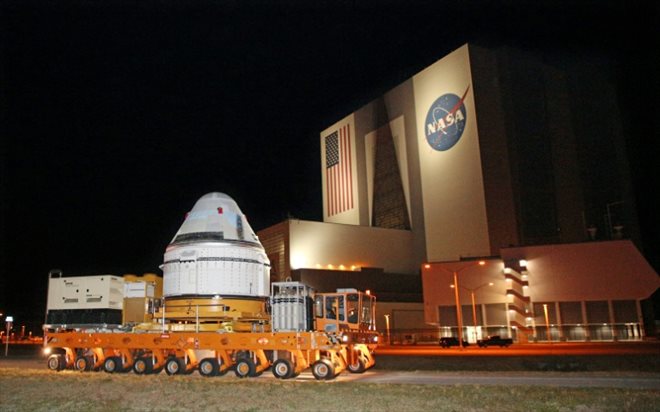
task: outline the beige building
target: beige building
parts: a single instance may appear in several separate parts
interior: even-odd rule
[[[513,337],[522,342],[529,341],[639,340],[645,336],[642,304],[660,285],[659,277],[629,240],[612,241],[506,248],[501,250],[501,257],[485,259],[482,267],[476,260],[452,262],[427,263],[422,266],[422,277],[426,323],[438,326],[442,336],[455,336],[458,323],[457,307],[461,308],[460,313],[464,336],[473,341],[483,336],[496,334]],[[457,305],[453,281],[453,271],[457,272],[459,305]]]
[[[414,308],[408,306],[393,323],[395,305],[381,314],[388,315],[390,329],[430,329],[437,336],[456,333],[457,321],[456,307],[442,268],[489,256],[487,265],[460,285],[474,289],[479,308],[473,312],[469,305],[464,321],[470,339],[495,332],[529,340],[637,339],[643,337],[643,319],[649,311],[640,303],[658,288],[658,277],[639,252],[639,234],[626,157],[620,154],[624,146],[621,123],[615,108],[606,103],[615,99],[614,91],[603,78],[594,79],[600,86],[598,101],[571,98],[577,87],[571,73],[536,56],[507,48],[488,49],[466,44],[361,108],[341,118],[320,133],[320,145],[323,223],[290,219],[258,233],[272,264],[272,278],[282,279],[316,270],[330,278],[352,272],[355,282],[387,297],[382,302],[396,303],[397,282],[384,280],[407,276],[413,286],[404,294],[420,296]],[[380,270],[382,282],[373,286],[360,282],[373,274],[373,270]],[[526,258],[531,265],[524,270],[510,262]],[[421,303],[420,268],[424,291]]]

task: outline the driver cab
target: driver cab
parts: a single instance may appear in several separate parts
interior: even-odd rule
[[[314,315],[316,323],[316,330],[327,332],[338,332],[347,330],[360,331],[375,330],[375,297],[367,293],[360,292],[355,289],[338,289],[336,293],[317,293],[314,302]]]

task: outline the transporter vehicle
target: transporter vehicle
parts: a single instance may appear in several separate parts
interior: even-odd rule
[[[151,274],[144,275],[63,277],[61,271],[50,272],[46,323],[44,327],[44,352],[51,352],[47,364],[50,370],[104,371],[110,373],[133,372],[137,374],[159,373],[164,369],[168,375],[187,374],[197,371],[207,377],[223,375],[231,370],[240,378],[260,376],[269,367],[276,378],[290,379],[309,368],[316,379],[332,379],[346,369],[353,373],[361,373],[376,364],[373,355],[379,336],[375,327],[375,296],[352,289],[342,289],[329,293],[319,293],[303,283],[290,280],[269,284],[270,263],[258,239],[233,200],[223,193],[208,193],[197,202],[166,250],[163,266],[164,278]]]
[[[478,347],[498,346],[503,347],[507,347],[513,343],[513,340],[510,338],[503,338],[498,335],[493,335],[495,336],[490,336],[485,339],[479,340],[477,342]]]

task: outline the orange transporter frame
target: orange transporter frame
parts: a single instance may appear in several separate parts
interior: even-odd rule
[[[202,376],[223,375],[232,368],[239,377],[258,376],[270,366],[276,377],[286,379],[294,377],[310,366],[316,379],[332,379],[347,367],[351,372],[360,373],[372,366],[375,362],[371,352],[374,345],[360,342],[374,337],[355,334],[350,338],[357,340],[349,344],[342,344],[331,336],[322,332],[229,333],[195,333],[181,332],[159,333],[90,333],[66,331],[46,334],[45,348],[61,348],[65,353],[51,355],[48,360],[48,369],[57,370],[72,368],[80,371],[101,370],[112,373],[132,370],[138,374],[159,373],[163,368],[168,375],[191,373],[197,368]],[[272,356],[267,356],[266,351],[272,351]]]
[[[72,330],[44,329],[44,347],[46,352],[53,352],[48,359],[48,368],[57,371],[68,368],[81,371],[102,370],[111,373],[133,371],[138,374],[160,373],[164,368],[168,375],[192,373],[195,369],[205,377],[223,375],[231,369],[241,378],[258,376],[269,367],[276,378],[287,379],[295,377],[310,366],[315,379],[332,379],[347,368],[352,373],[361,373],[376,364],[373,354],[378,342],[373,313],[376,298],[356,291],[345,292],[316,294],[314,303],[315,331],[236,332],[151,331],[130,331],[84,329]]]

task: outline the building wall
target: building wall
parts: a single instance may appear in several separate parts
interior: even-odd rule
[[[550,96],[545,80],[545,67],[542,61],[522,51],[514,49],[501,49],[497,52],[497,63],[496,70],[502,86],[502,108],[505,114],[507,134],[507,142],[517,218],[519,223],[518,227],[521,244],[558,243],[558,223],[554,168],[552,162],[552,138],[549,127],[547,106]],[[570,158],[563,160],[568,163]],[[567,92],[564,88],[560,92]]]
[[[501,249],[501,259],[488,259],[485,266],[478,266],[475,261],[445,262],[425,264],[422,269],[425,320],[428,324],[455,330],[457,324],[455,294],[449,286],[453,281],[453,271],[458,270],[459,296],[464,326],[472,326],[471,290],[475,290],[475,302],[481,315],[480,321],[482,327],[506,327],[509,334],[514,335],[520,340],[634,340],[643,338],[643,314],[640,303],[660,287],[660,279],[630,240],[610,241],[507,248]],[[526,267],[519,264],[520,259],[526,260]]]
[[[474,87],[470,69],[468,46],[465,45],[414,76],[413,81],[415,99],[417,132],[417,145],[419,150],[424,218],[426,228],[426,253],[428,261],[454,260],[464,256],[480,256],[489,255],[490,251],[484,190],[474,96]],[[446,127],[433,133],[432,120],[441,116],[451,105],[445,107],[444,98],[453,95],[464,99],[460,108],[454,109],[457,120],[460,113],[464,121],[455,120],[455,126],[449,126],[452,120],[446,121]],[[442,140],[452,138],[460,137],[454,145],[446,149]],[[439,143],[432,145],[429,140],[437,138]],[[447,113],[445,120],[451,117]],[[464,127],[462,134],[459,127]]]
[[[320,141],[321,151],[321,167],[322,183],[323,215],[325,222],[359,225],[360,221],[361,197],[358,192],[358,159],[363,159],[363,154],[357,152],[362,146],[356,143],[355,116],[351,114],[340,120],[322,132]],[[334,147],[331,143],[334,135]],[[334,156],[336,163],[331,161]]]
[[[413,249],[413,237],[410,231],[376,228],[350,225],[294,220],[289,220],[290,263],[292,268],[327,268],[331,264],[333,269],[343,265],[345,269],[350,270],[351,266],[360,267],[374,267],[383,268],[385,272],[415,274],[420,270]]]
[[[580,173],[575,131],[572,125],[572,113],[566,75],[561,71],[551,67],[544,67],[543,73],[544,83],[544,94],[546,98],[545,113],[545,127],[548,138],[551,142],[551,153],[553,176],[553,186],[556,211],[556,238],[559,243],[568,243],[584,241],[587,237],[586,227],[584,219],[585,202],[583,186],[577,177]]]
[[[645,299],[660,286],[660,279],[632,242],[628,240],[534,246],[502,249],[501,256],[504,261],[514,261],[526,258],[530,295],[533,301],[575,301]]]
[[[270,278],[271,282],[276,281],[282,281],[289,277],[291,271],[289,249],[289,221],[287,220],[260,231],[256,234],[263,246],[270,261],[271,267],[271,274]]]
[[[410,231],[308,221],[291,219],[260,231],[257,234],[266,251],[275,275],[272,280],[282,280],[291,275],[291,269],[315,268],[350,270],[353,265],[356,271],[360,268],[380,268],[386,272],[415,275],[419,274],[419,260],[414,251],[414,239]]]
[[[622,121],[617,105],[619,99],[616,91],[608,77],[613,75],[605,69],[609,64],[591,58],[582,64],[571,67],[571,76],[567,80],[570,89],[574,91],[571,97],[572,124],[575,131],[579,163],[579,176],[585,196],[586,204],[584,213],[587,224],[597,229],[596,240],[617,238],[612,226],[622,225],[622,236],[631,239],[641,248],[640,235],[628,158],[634,162],[634,157],[629,157],[624,137],[628,127]]]
[[[493,51],[471,45],[469,49],[475,99],[475,105],[478,112],[477,122],[479,134],[481,156],[484,173],[483,177],[489,237],[491,248],[489,255],[496,255],[500,247],[520,244],[519,227],[516,211],[513,184],[511,173],[509,147],[509,138],[507,132],[507,114],[504,104],[503,86],[497,70],[497,53]]]
[[[373,219],[372,209],[373,201],[374,173],[373,174],[375,137],[380,131],[392,137],[395,147],[402,186],[409,215],[414,247],[414,259],[420,262],[426,259],[424,211],[421,199],[421,184],[418,149],[416,140],[417,128],[415,121],[415,108],[412,78],[399,85],[386,93],[380,98],[373,101],[359,109],[355,113],[357,135],[362,137],[358,146],[357,153],[362,154],[364,158],[358,158],[360,198],[365,200],[361,203],[361,226],[371,226]]]
[[[367,184],[369,204],[369,226],[395,229],[410,230],[410,201],[408,171],[406,155],[406,146],[404,128],[404,120],[402,116],[365,136],[367,173]]]
[[[384,99],[389,117],[396,122],[398,118],[403,125],[403,131],[405,146],[405,164],[401,162],[402,177],[406,191],[407,198],[411,220],[411,228],[413,236],[415,259],[421,262],[426,259],[426,243],[425,236],[426,226],[424,218],[424,209],[421,201],[422,191],[419,150],[417,143],[417,126],[415,120],[415,108],[413,86],[413,81],[410,79],[387,93]]]
[[[428,329],[429,327],[424,321],[424,311],[422,302],[383,302],[377,301],[376,314],[376,325],[379,332],[385,334],[387,328],[385,315],[389,315],[390,321],[390,331],[408,330],[415,329],[419,330]]]
[[[325,222],[369,226],[373,224],[374,187],[380,182],[374,182],[375,153],[378,136],[382,135],[393,141],[410,224],[414,239],[416,256],[419,261],[457,259],[462,256],[492,255],[487,221],[476,114],[468,46],[465,45],[428,68],[326,129],[321,134],[321,156]],[[326,139],[346,123],[354,135],[352,151],[354,155],[353,176],[357,201],[353,209],[334,215],[327,214],[327,195],[333,188],[328,189]],[[455,115],[465,115],[465,124],[457,143],[448,150],[435,150],[428,141],[426,120],[429,113],[442,113],[441,97],[450,95],[460,99],[462,105]],[[445,119],[449,128],[436,132],[440,138],[450,132],[453,115]]]
[[[292,271],[292,278],[308,285],[320,292],[333,292],[340,288],[352,288],[364,291],[368,291],[377,298],[380,303],[389,302],[406,303],[415,302],[421,304],[421,281],[419,276],[402,274],[384,273],[382,269],[374,268],[362,268],[357,271],[322,269],[300,269]]]
[[[467,261],[436,263],[422,265],[422,286],[424,299],[425,319],[428,324],[441,326],[438,308],[442,306],[455,308],[455,296],[454,289],[450,287],[453,283],[453,271],[456,270],[459,284],[459,302],[463,305],[471,305],[471,299],[470,290],[475,290],[475,301],[479,304],[501,304],[506,302],[506,291],[508,286],[503,275],[504,263],[499,259],[488,259],[484,266],[477,265],[477,261]],[[490,287],[489,283],[494,283]]]

